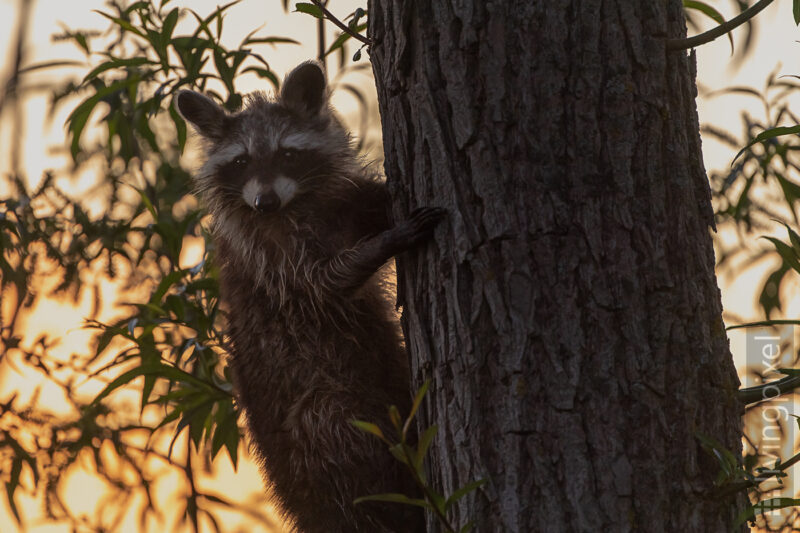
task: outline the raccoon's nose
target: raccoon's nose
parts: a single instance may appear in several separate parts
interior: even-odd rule
[[[275,211],[280,208],[281,202],[279,197],[274,190],[266,193],[258,194],[254,201],[254,206],[259,212],[268,213]]]

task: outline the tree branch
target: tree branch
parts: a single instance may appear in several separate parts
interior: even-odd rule
[[[366,45],[371,45],[373,41],[356,32],[333,15],[323,4],[321,0],[311,0],[311,2],[321,10],[327,19],[333,23],[345,33],[356,39]]]
[[[800,376],[796,375],[791,375],[776,381],[748,388],[738,389],[737,396],[739,401],[745,404],[749,404],[768,399],[772,399],[800,387]],[[777,390],[777,394],[773,393]]]
[[[749,20],[773,2],[773,0],[761,0],[732,19],[706,32],[689,38],[673,39],[667,40],[667,50],[682,50],[692,48],[709,42],[741,25]]]

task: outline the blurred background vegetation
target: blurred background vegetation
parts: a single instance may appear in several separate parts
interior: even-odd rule
[[[220,305],[212,245],[190,183],[191,157],[181,158],[187,146],[187,126],[171,106],[172,95],[182,87],[204,91],[235,111],[253,86],[268,90],[278,89],[282,72],[272,70],[269,57],[308,40],[316,54],[291,51],[295,63],[315,55],[327,63],[333,89],[350,97],[351,125],[366,150],[367,126],[375,123],[374,96],[367,96],[369,63],[350,60],[357,48],[319,19],[309,3],[299,8],[307,13],[289,13],[288,2],[277,2],[269,12],[311,20],[313,31],[298,35],[271,35],[262,30],[268,10],[236,1],[202,12],[194,10],[198,3],[161,1],[113,2],[85,16],[99,29],[63,28],[51,38],[74,45],[83,58],[32,63],[26,58],[27,34],[34,2],[17,2],[18,32],[0,103],[1,116],[19,133],[23,128],[22,103],[27,91],[46,90],[50,115],[66,107],[67,164],[42,176],[30,176],[22,166],[22,136],[11,136],[10,165],[0,190],[0,279],[3,371],[17,379],[34,371],[43,382],[27,394],[5,396],[0,417],[0,467],[8,509],[19,530],[35,526],[16,502],[28,495],[41,504],[44,518],[76,531],[149,530],[277,530],[280,523],[265,502],[259,479],[248,499],[230,498],[223,487],[207,483],[224,455],[235,470],[245,449],[237,421],[239,414],[223,359],[225,310]],[[93,332],[88,345],[70,346],[68,355],[55,353],[66,332],[57,325],[43,332],[28,321],[46,300],[79,306],[88,299],[91,303],[79,327]],[[250,9],[252,28],[234,28],[235,44],[223,40],[229,10]],[[64,75],[42,87],[35,76],[56,70]],[[75,479],[98,478],[83,487]],[[51,401],[41,401],[44,388]],[[363,31],[363,20],[352,25]]]
[[[42,61],[30,57],[30,27],[46,0],[5,1],[16,21],[0,90],[0,125],[5,133],[3,173],[0,180],[0,474],[6,496],[0,507],[0,531],[279,531],[281,523],[263,495],[256,467],[249,461],[225,362],[224,307],[220,305],[212,244],[189,179],[198,154],[185,123],[170,106],[173,94],[184,87],[207,92],[232,111],[241,105],[243,95],[254,89],[276,90],[286,69],[311,56],[326,62],[335,102],[367,158],[381,160],[378,118],[366,49],[320,17],[313,4],[286,0],[241,0],[216,7],[214,3],[164,0],[98,2],[96,12],[80,3],[87,26],[52,28],[52,42],[73,52]],[[765,128],[799,124],[789,104],[797,102],[800,70],[778,68],[757,88],[704,81],[701,59],[701,104],[740,95],[758,101],[759,112],[742,111],[738,130],[708,122],[701,125],[705,142],[723,153],[724,163],[709,172],[719,233],[715,239],[721,285],[736,288],[743,278],[755,300],[725,307],[729,326],[764,319],[792,319],[800,245],[788,239],[783,224],[797,229],[800,192],[798,137],[784,136],[750,146],[730,165],[735,154]],[[42,144],[35,146],[53,169],[34,176],[26,166],[26,101],[34,95],[46,95],[47,116],[57,129],[65,119],[65,138],[47,154]],[[724,59],[731,69],[746,70],[757,41],[759,18],[735,34],[733,55]],[[746,450],[752,467],[771,461],[762,449],[758,419],[762,404],[747,411]],[[327,6],[356,31],[366,31],[358,1],[331,1]],[[700,10],[686,9],[690,31],[700,31],[712,23]],[[732,16],[747,7],[747,1],[708,2]],[[797,431],[786,426],[783,458],[798,449]],[[797,523],[795,510],[786,510],[763,528]],[[739,368],[752,386],[768,378],[759,369]],[[779,236],[790,252],[758,238],[764,235]],[[769,486],[751,496],[754,500],[775,494]],[[796,367],[796,349],[789,352]]]

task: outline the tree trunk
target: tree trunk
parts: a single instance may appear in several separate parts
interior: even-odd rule
[[[695,101],[694,60],[684,52],[666,52],[665,38],[686,35],[680,0],[530,0],[515,2],[472,0],[374,0],[370,2],[371,54],[382,116],[387,175],[397,218],[423,205],[447,207],[449,214],[430,246],[399,258],[398,283],[415,387],[430,377],[433,385],[421,417],[421,425],[439,424],[430,464],[430,484],[446,492],[482,477],[490,482],[460,502],[453,515],[461,525],[474,518],[477,532],[578,531],[730,531],[737,503],[709,497],[718,464],[699,447],[696,433],[712,436],[736,453],[740,450],[740,407],[734,396],[739,385],[723,325],[709,228],[713,226],[709,187],[702,162]]]

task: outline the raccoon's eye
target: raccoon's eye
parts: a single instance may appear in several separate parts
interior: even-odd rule
[[[249,157],[245,154],[238,156],[232,161],[232,165],[238,168],[241,168],[245,166],[249,163]]]
[[[294,149],[283,149],[280,154],[282,160],[286,163],[295,163],[298,159],[298,151]]]

